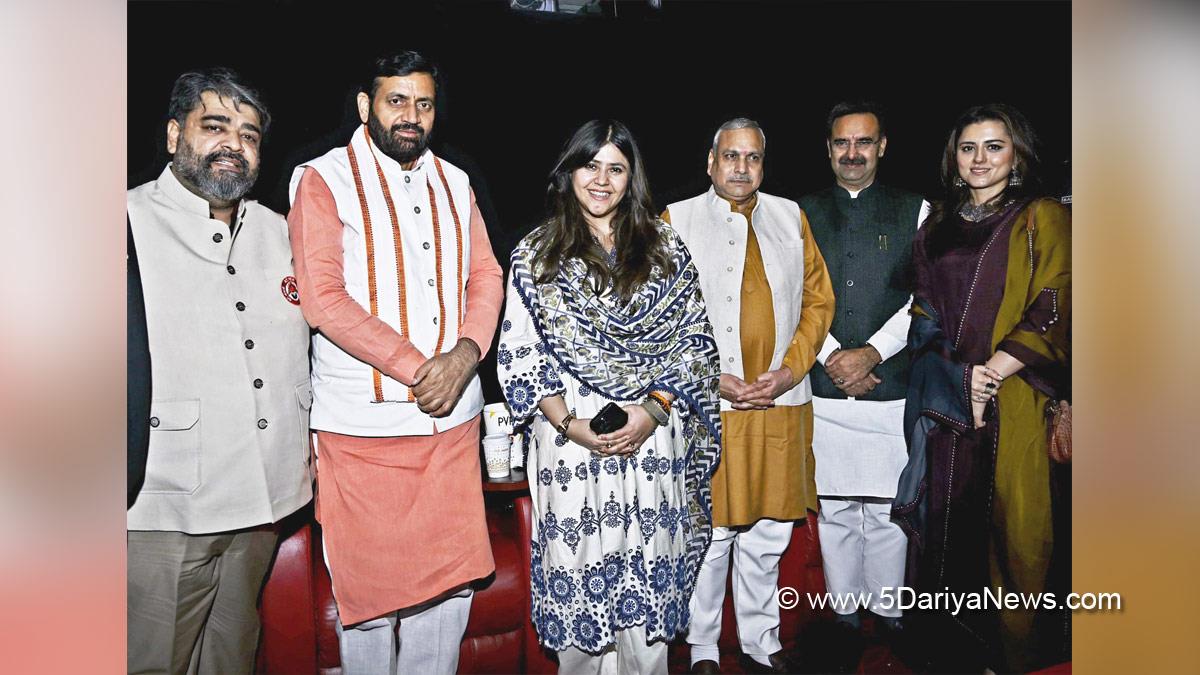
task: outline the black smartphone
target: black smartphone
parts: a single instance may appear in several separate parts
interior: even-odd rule
[[[604,434],[613,432],[623,427],[627,423],[628,415],[623,409],[613,402],[608,402],[591,420],[589,424],[592,431],[597,434]]]

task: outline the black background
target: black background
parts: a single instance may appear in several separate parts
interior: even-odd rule
[[[274,0],[235,2],[132,2],[128,7],[128,162],[130,187],[154,179],[165,164],[166,109],[173,79],[186,70],[217,65],[232,67],[262,91],[275,119],[264,145],[261,174],[252,196],[281,213],[287,212],[287,183],[294,166],[345,142],[358,121],[352,97],[370,59],[403,49],[417,49],[434,59],[443,73],[432,148],[469,173],[498,258],[505,266],[513,244],[541,217],[547,174],[570,133],[589,118],[614,117],[626,123],[639,141],[657,207],[706,191],[705,159],[715,127],[731,117],[748,116],[762,124],[768,138],[764,191],[793,199],[831,184],[832,177],[824,145],[824,119],[831,105],[845,98],[873,98],[886,107],[889,145],[878,176],[882,182],[937,197],[939,160],[951,123],[969,105],[1003,100],[1025,111],[1040,135],[1053,193],[1069,193],[1071,122],[1070,4],[1065,2],[885,2],[715,2],[664,0],[659,11],[640,1],[605,2],[599,15],[579,16],[510,10],[507,2],[311,2]],[[489,400],[500,400],[491,363],[481,367]]]

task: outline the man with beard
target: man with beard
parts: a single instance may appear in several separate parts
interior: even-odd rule
[[[315,399],[312,417],[319,455],[317,516],[323,527],[326,560],[339,613],[338,632],[344,673],[454,673],[471,603],[470,583],[495,570],[484,515],[479,458],[479,427],[483,398],[475,368],[493,339],[503,298],[501,273],[466,174],[426,148],[435,119],[436,69],[422,54],[405,52],[375,62],[356,99],[362,126],[354,130],[349,143],[297,167],[291,181],[292,208],[288,217],[304,315],[313,328],[312,362]]]
[[[739,117],[719,127],[707,159],[712,188],[704,194],[670,205],[663,218],[671,223],[693,254],[721,359],[722,461],[712,478],[713,539],[696,583],[689,634],[694,672],[718,672],[723,600],[732,558],[734,602],[743,668],[749,672],[786,672],[791,669],[781,646],[779,606],[775,599],[780,560],[792,538],[793,523],[818,510],[811,453],[812,417],[808,373],[833,317],[833,295],[823,257],[796,202],[760,192],[765,154],[765,135],[754,121]]]
[[[311,398],[307,359],[309,331],[299,309],[284,217],[244,197],[258,175],[260,146],[270,118],[258,95],[228,70],[216,69],[183,74],[174,83],[166,128],[167,148],[174,158],[157,179],[128,191],[128,221],[139,256],[153,386],[148,420],[149,442],[144,484],[128,514],[128,670],[132,673],[251,673],[259,628],[256,601],[278,539],[272,525],[309,502],[312,497],[308,421]]]
[[[820,501],[819,534],[828,592],[845,597],[872,594],[871,606],[863,607],[885,631],[899,627],[900,609],[884,606],[880,590],[903,585],[907,537],[890,517],[891,505],[907,455],[902,423],[908,379],[909,273],[913,238],[929,207],[920,196],[875,182],[875,175],[888,143],[879,106],[868,102],[840,103],[833,107],[827,119],[827,151],[837,184],[799,200],[828,259],[838,310],[812,373],[816,480]],[[844,670],[856,667],[861,646],[859,607],[837,607],[837,639],[831,650],[840,653]]]

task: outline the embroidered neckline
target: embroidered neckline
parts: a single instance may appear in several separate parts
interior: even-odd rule
[[[607,250],[594,234],[589,233],[599,249],[603,252],[605,260],[606,260],[610,268],[616,265],[617,257],[615,242],[615,237],[614,240],[614,245],[611,251]]]
[[[974,205],[969,202],[960,207],[958,213],[963,220],[970,222],[978,222],[984,220],[1001,211],[1008,210],[1006,209],[1016,202],[1015,198],[1010,198],[1004,201],[996,200],[992,200],[981,205]]]

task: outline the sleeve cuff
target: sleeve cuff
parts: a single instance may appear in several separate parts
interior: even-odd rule
[[[901,351],[905,347],[905,343],[881,331],[877,333],[867,340],[867,344],[875,348],[884,362]]]
[[[816,356],[816,360],[824,367],[827,358],[835,351],[841,347],[840,342],[830,334],[827,335],[820,351]],[[882,357],[883,351],[876,345],[876,349],[880,351]]]
[[[995,351],[1003,351],[1015,358],[1026,366],[1043,367],[1054,364],[1052,360],[1023,344],[1011,338],[1003,339],[997,347]]]
[[[406,386],[411,386],[418,368],[423,364],[426,359],[422,353],[406,341],[406,343],[400,346],[391,356],[388,360],[388,364],[395,364],[389,369],[393,372],[386,373]]]
[[[473,327],[466,327],[460,336],[460,339],[469,339],[476,344],[479,350],[479,360],[481,363],[489,352],[491,345],[491,338],[485,339],[482,335],[482,331],[477,332],[470,329]]]
[[[794,380],[793,386],[800,383],[812,368],[815,356],[811,350],[811,348],[807,348],[802,345],[798,345],[793,348],[789,349],[782,361],[781,367],[786,366],[791,370]]]

